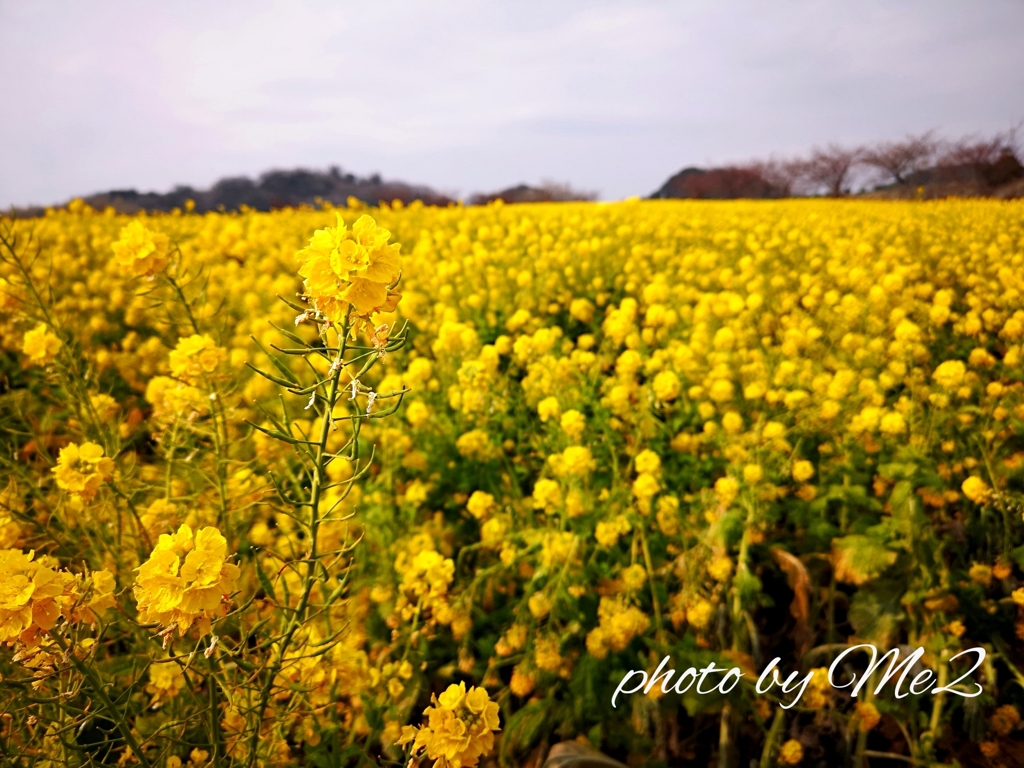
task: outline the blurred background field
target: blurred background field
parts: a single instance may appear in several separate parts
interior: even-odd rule
[[[363,384],[382,394],[409,388],[396,417],[364,426],[359,439],[374,463],[339,508],[355,516],[326,526],[323,534],[340,543],[359,537],[340,619],[349,627],[343,644],[316,665],[295,665],[265,743],[276,764],[331,765],[394,757],[399,730],[452,682],[483,686],[501,708],[501,732],[492,762],[537,765],[556,741],[581,740],[633,765],[880,764],[882,753],[930,765],[1019,765],[1024,655],[1024,208],[1019,201],[633,201],[428,206],[420,202],[198,214],[190,206],[133,218],[78,202],[35,219],[2,219],[0,399],[3,547],[35,551],[74,571],[108,569],[116,579],[117,608],[95,658],[130,723],[146,734],[175,719],[177,680],[138,672],[161,649],[128,624],[142,538],[216,523],[240,572],[234,604],[288,604],[289,562],[302,554],[292,515],[273,495],[275,478],[304,478],[290,453],[248,423],[270,426],[258,404],[310,435],[317,426],[303,396],[286,396],[245,364],[274,369],[264,352],[282,344],[281,328],[311,339],[288,305],[301,290],[295,255],[316,229],[369,214],[403,247],[402,303],[373,322],[409,329],[406,348],[387,355]],[[847,642],[926,648],[926,665],[941,670],[961,648],[986,647],[981,696],[850,697],[827,686],[821,671]],[[815,676],[800,706],[788,711],[753,691],[751,676],[729,696],[636,696],[612,710],[611,691],[627,669],[653,669],[666,653],[679,669],[709,663],[760,671],[775,655]],[[178,296],[159,281],[125,274],[111,248],[131,220],[167,237]],[[0,742],[27,765],[54,759],[37,723],[58,723],[53,701],[30,702],[18,687]],[[68,493],[51,472],[63,446],[97,443],[114,464],[89,492]],[[172,352],[203,336],[217,387],[183,377]],[[4,651],[0,687],[32,674]],[[216,631],[245,636],[245,623]]]

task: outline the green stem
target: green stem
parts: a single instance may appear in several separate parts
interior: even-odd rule
[[[175,278],[170,275],[165,271],[163,275],[176,294],[185,312],[193,331],[197,335],[201,333],[197,322],[191,310],[191,306],[187,300],[182,289]],[[179,249],[179,258],[178,263],[180,266],[181,253]]]
[[[853,763],[856,768],[866,768],[865,754],[867,743],[868,732],[862,729],[858,729],[857,739],[855,749]],[[865,702],[869,703],[874,700],[875,681],[877,676],[874,672],[870,678],[864,692],[865,698]]]
[[[227,422],[221,401],[220,394],[216,389],[212,387],[214,396],[213,419],[213,432],[215,459],[215,477],[219,499],[218,526],[223,527],[227,521],[228,507],[228,499],[225,469],[228,458],[225,451],[225,446],[229,443],[227,432]],[[221,436],[222,425],[224,432]]]
[[[945,695],[942,691],[934,697],[928,732],[920,739],[928,757],[932,755],[935,741],[938,737],[941,723],[941,716]],[[944,688],[948,681],[949,667],[947,661],[949,654],[948,650],[943,650],[940,655],[938,674],[938,688]]]
[[[771,768],[772,762],[771,758],[773,753],[775,744],[784,726],[785,720],[784,710],[781,707],[777,709],[765,741],[761,756],[759,763],[759,768]]]
[[[895,760],[909,763],[913,765],[932,765],[928,763],[921,762],[911,757],[895,753],[870,750],[864,750],[863,757],[876,757],[891,760]]]
[[[642,527],[640,527],[640,534],[642,549],[645,561],[645,566],[647,571],[657,630],[657,634],[659,637],[664,633],[660,604],[655,589],[655,575],[646,535]]]
[[[984,447],[979,439],[979,445],[993,491],[996,503],[1002,513],[1004,529],[1003,546],[1003,550],[1002,554],[1004,558],[1009,558],[1009,554],[1011,542],[1012,519],[1009,511],[1001,495],[998,490],[997,479],[993,470],[988,451]]]
[[[99,702],[106,711],[135,757],[143,768],[151,768],[151,765],[144,755],[140,746],[126,720],[125,715],[118,710],[109,697],[95,669],[91,666],[83,663],[59,636],[54,632],[51,637],[64,654],[81,674],[85,677]]]
[[[269,703],[275,680],[283,667],[286,653],[295,634],[303,623],[316,578],[317,536],[320,522],[319,515],[319,505],[326,472],[326,448],[331,426],[331,415],[338,396],[339,382],[348,339],[349,324],[346,320],[341,333],[335,371],[332,376],[314,459],[312,484],[310,493],[309,532],[309,548],[306,555],[307,565],[305,580],[298,604],[289,621],[287,629],[280,641],[263,685],[256,711],[256,724],[249,742],[248,766],[256,765],[256,753],[265,712]],[[352,423],[354,431],[360,421],[356,420]]]
[[[145,553],[152,550],[152,541],[143,523],[138,510],[129,496],[111,479],[108,483],[114,493],[125,501],[135,521],[137,532],[141,541],[145,547],[145,551],[139,554],[144,559]]]
[[[836,582],[833,568],[828,593],[827,609],[828,623],[826,641],[828,645],[834,644],[836,640],[835,609],[835,602]]]
[[[212,765],[219,765],[218,761],[226,756],[223,734],[221,727],[217,686],[218,682],[216,677],[217,665],[214,655],[209,658],[209,671],[207,679],[209,702],[209,723],[211,751],[210,760]]]
[[[723,707],[720,719],[719,752],[718,759],[718,764],[719,768],[730,768],[730,761],[732,744],[731,743],[731,707],[727,702]]]

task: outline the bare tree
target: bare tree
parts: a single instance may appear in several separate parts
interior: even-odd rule
[[[1007,143],[1001,134],[987,139],[980,139],[975,136],[968,136],[952,144],[940,159],[940,164],[947,167],[960,166],[978,167],[995,163],[1003,153]]]
[[[940,158],[938,163],[945,176],[952,178],[964,177],[973,182],[991,186],[995,186],[1020,177],[1021,165],[1017,152],[1015,129],[986,139],[975,136],[968,136],[952,144]]]
[[[849,148],[830,143],[827,148],[815,148],[811,156],[802,166],[802,178],[817,188],[825,188],[830,196],[835,197],[843,196],[849,192],[848,184],[854,168],[861,160],[864,151],[859,147]]]
[[[889,179],[900,185],[907,185],[907,179],[911,174],[926,169],[938,150],[939,144],[933,135],[933,130],[920,135],[909,135],[901,141],[881,143],[865,152],[862,158],[863,163],[880,171]]]
[[[804,162],[799,160],[781,160],[774,157],[766,161],[755,161],[748,164],[744,167],[757,175],[771,186],[777,197],[789,197],[793,196],[804,173]]]

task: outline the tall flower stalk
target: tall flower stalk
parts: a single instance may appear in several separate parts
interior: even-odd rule
[[[261,673],[248,748],[248,765],[255,765],[270,703],[277,692],[288,666],[303,658],[325,654],[340,641],[344,628],[322,637],[311,629],[316,620],[329,617],[332,606],[343,596],[348,576],[346,555],[355,544],[347,540],[341,547],[323,547],[320,534],[324,521],[349,519],[352,514],[339,516],[336,511],[357,483],[368,471],[374,456],[361,456],[360,429],[367,420],[386,418],[398,409],[406,390],[378,393],[361,382],[378,361],[405,344],[405,329],[393,334],[388,324],[373,324],[372,317],[377,311],[393,311],[400,298],[395,289],[400,278],[399,246],[387,242],[391,234],[376,225],[369,216],[363,216],[348,230],[339,216],[337,226],[317,231],[299,257],[303,263],[299,273],[305,278],[301,304],[286,302],[297,311],[296,326],[311,325],[317,330],[312,340],[280,328],[295,347],[265,350],[277,373],[251,368],[292,395],[306,398],[305,409],[315,413],[312,430],[305,432],[284,411],[278,414],[262,409],[271,426],[252,424],[256,429],[293,447],[304,468],[300,483],[290,489],[275,481],[279,501],[293,510],[293,518],[300,527],[305,546],[300,558],[280,564],[299,576],[300,588],[292,606],[282,606],[286,617],[276,636],[263,644],[271,649],[271,661]],[[302,357],[315,380],[304,384],[284,360],[288,357]],[[347,478],[333,484],[328,470],[333,462],[344,462],[352,468]],[[343,428],[348,432],[340,447],[333,447],[332,435]],[[325,504],[325,492],[337,489],[333,503]],[[264,588],[277,592],[269,581]]]

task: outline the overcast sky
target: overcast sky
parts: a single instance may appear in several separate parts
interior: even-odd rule
[[[422,2],[233,2],[65,2],[0,0],[0,206],[57,203],[72,196],[115,188],[165,191],[180,183],[203,188],[224,175],[255,175],[272,168],[339,166],[363,176],[372,172],[462,195],[548,179],[599,192],[606,199],[648,194],[681,167],[803,152],[816,143],[871,141],[934,128],[946,136],[1002,131],[1024,118],[1024,0],[943,1],[726,0],[675,2],[602,2],[426,0]]]

